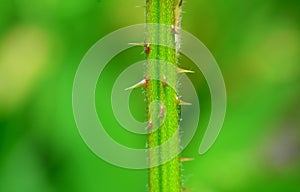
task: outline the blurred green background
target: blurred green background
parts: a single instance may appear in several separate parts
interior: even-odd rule
[[[78,133],[72,113],[72,86],[77,67],[87,50],[98,40],[114,30],[133,24],[144,22],[144,1],[140,0],[123,1],[119,0],[81,0],[73,1],[43,0],[0,0],[0,155],[0,192],[35,192],[86,191],[90,192],[103,191],[147,191],[147,170],[129,170],[113,166],[100,159],[89,150]],[[196,161],[185,163],[183,173],[184,185],[198,192],[271,191],[280,191],[296,192],[300,191],[300,68],[300,0],[273,0],[257,1],[224,0],[196,1],[190,0],[184,4],[183,28],[196,36],[208,47],[215,57],[223,73],[227,89],[228,100],[227,113],[223,128],[214,146],[204,156],[199,156],[197,152],[200,141],[209,119],[210,107],[210,94],[205,80],[199,71],[194,75],[189,75],[198,91],[201,105],[201,114],[199,130],[190,144],[183,152],[184,157],[194,157]],[[113,59],[105,70],[99,81],[96,93],[97,97],[96,101],[99,117],[106,124],[107,130],[118,142],[130,146],[145,146],[145,137],[130,134],[122,129],[113,117],[110,101],[110,90],[116,77],[130,64],[143,59],[140,48],[131,48]],[[131,109],[136,118],[143,120],[145,116],[142,90],[134,90],[131,97]],[[187,68],[194,68],[187,58],[182,56],[181,65]]]

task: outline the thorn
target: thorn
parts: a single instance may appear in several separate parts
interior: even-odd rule
[[[166,86],[167,82],[167,78],[164,74],[162,80],[163,86]]]
[[[193,158],[180,158],[180,162],[182,162],[193,161],[195,159]]]
[[[192,104],[181,100],[177,97],[179,96],[176,96],[176,100],[179,105],[184,106],[191,106]]]
[[[178,68],[178,73],[196,73],[193,71],[180,68]]]
[[[128,43],[129,45],[136,46],[145,46],[145,43],[141,42],[143,43]]]
[[[179,27],[180,25],[180,20],[182,9],[183,0],[179,0],[178,3],[178,5],[176,7],[174,11],[175,11],[175,26]]]
[[[145,47],[145,50],[140,53],[142,54],[146,53],[149,54],[150,50],[150,45],[143,42],[141,43],[128,43],[129,45],[136,46],[140,46]],[[147,50],[148,52],[149,53],[146,52]]]
[[[161,118],[165,116],[165,108],[162,104],[160,107],[160,114],[159,115]]]
[[[146,6],[144,5],[137,5],[134,7],[139,8],[146,8]]]
[[[151,53],[150,52],[150,44],[148,42],[145,46],[144,44],[145,48],[144,52],[147,54]]]
[[[151,129],[153,125],[153,123],[151,119],[148,121],[148,129]]]
[[[179,105],[184,106],[191,106],[193,104],[191,103],[185,102],[181,100],[179,101]]]
[[[125,91],[137,88],[142,86],[146,86],[147,82],[148,81],[144,78],[143,80],[132,86],[125,89]]]
[[[175,34],[179,34],[178,30],[177,29],[173,24],[171,27],[172,32]]]

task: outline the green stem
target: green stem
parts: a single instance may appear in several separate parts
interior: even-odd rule
[[[148,111],[149,125],[149,129],[155,127],[159,127],[156,131],[149,133],[148,140],[148,147],[151,148],[162,145],[165,142],[175,134],[178,142],[169,147],[170,149],[175,148],[179,151],[180,146],[179,141],[178,123],[179,121],[178,110],[177,91],[167,85],[170,84],[176,85],[177,79],[177,72],[174,73],[174,70],[169,69],[168,65],[159,65],[159,63],[154,64],[155,60],[161,60],[176,65],[178,61],[176,48],[174,49],[164,46],[158,46],[162,44],[177,46],[175,40],[175,33],[159,33],[159,31],[150,34],[146,31],[146,46],[145,50],[147,62],[146,78],[147,80],[146,92]],[[169,155],[159,151],[154,153],[149,153],[149,164],[159,164],[159,166],[149,168],[149,192],[177,192],[181,191],[181,169],[180,156],[178,155],[169,161],[163,164],[161,164],[163,157]],[[171,26],[179,27],[178,12],[178,6],[181,6],[181,0],[178,4],[173,0],[146,0],[146,22],[166,25],[170,26],[170,30],[173,30]],[[167,78],[168,84],[159,80],[147,79],[147,77],[154,77]],[[150,104],[155,101],[159,101],[159,106],[150,107]],[[163,120],[161,117],[161,113],[165,113]],[[155,42],[155,44],[147,44],[147,42]]]

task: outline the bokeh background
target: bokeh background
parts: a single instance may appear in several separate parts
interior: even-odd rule
[[[144,22],[144,0],[123,0],[79,0],[75,1],[43,0],[0,0],[0,192],[45,192],[86,191],[90,192],[107,191],[147,191],[147,170],[130,170],[113,166],[100,159],[90,151],[81,138],[76,127],[72,111],[72,86],[77,67],[87,50],[98,40],[114,30],[133,24]],[[222,71],[226,83],[228,99],[227,113],[223,128],[215,144],[205,155],[199,156],[197,150],[209,119],[210,107],[210,92],[200,70],[193,75],[189,75],[198,91],[201,107],[199,130],[190,144],[183,152],[184,157],[194,157],[195,161],[185,163],[183,167],[184,185],[197,192],[272,191],[296,192],[300,191],[300,68],[300,0],[270,0],[258,1],[223,0],[195,1],[189,0],[184,5],[183,28],[196,36],[208,47],[215,57]],[[99,81],[96,93],[96,101],[99,117],[111,135],[122,144],[137,147],[144,147],[146,137],[133,135],[123,130],[114,118],[110,104],[110,91],[116,77],[130,64],[143,59],[142,48],[131,48],[115,57],[106,68]],[[144,101],[142,90],[133,90],[130,102],[131,111],[137,119],[145,120]],[[181,65],[192,70],[194,66],[184,55],[181,59]]]

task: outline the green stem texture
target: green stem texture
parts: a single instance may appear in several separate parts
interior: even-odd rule
[[[175,90],[160,80],[147,79],[147,77],[154,76],[162,78],[163,80],[166,76],[168,82],[176,86],[178,73],[168,69],[168,65],[160,65],[154,64],[155,60],[162,60],[177,66],[178,60],[177,50],[165,46],[161,46],[161,44],[165,44],[177,46],[175,41],[176,41],[175,33],[162,33],[158,32],[149,34],[146,27],[145,53],[147,62],[146,75],[147,82],[146,89],[146,93],[148,112],[149,123],[148,128],[154,127],[158,127],[160,128],[153,132],[149,132],[148,139],[148,147],[151,148],[162,145],[166,141],[175,134],[178,142],[169,147],[179,150],[180,146],[179,130],[179,109],[177,97],[177,90]],[[181,191],[181,170],[180,155],[176,156],[166,163],[161,164],[160,162],[164,155],[168,155],[159,151],[154,153],[149,153],[149,163],[159,164],[159,166],[151,167],[149,169],[149,192],[177,192]],[[146,0],[146,22],[149,23],[161,24],[170,26],[170,30],[172,30],[176,27],[179,27],[178,14],[176,11],[181,4],[174,0]],[[157,107],[150,111],[150,104],[155,101],[159,101],[161,107]],[[162,121],[161,113],[165,113],[165,115]],[[155,44],[147,44],[147,42],[155,42]]]

